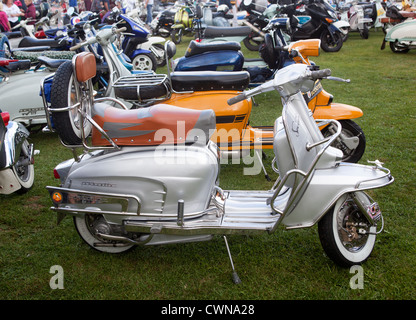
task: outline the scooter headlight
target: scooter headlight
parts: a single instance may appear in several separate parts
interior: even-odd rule
[[[332,19],[337,20],[337,16],[336,16],[335,12],[327,10],[328,15],[332,18]]]

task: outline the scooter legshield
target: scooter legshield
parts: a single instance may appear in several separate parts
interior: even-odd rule
[[[286,216],[282,222],[287,228],[300,228],[313,226],[335,203],[341,196],[347,193],[361,191],[383,187],[393,183],[394,179],[386,169],[382,170],[372,166],[348,163],[342,163],[334,168],[320,169],[316,170],[300,201]]]

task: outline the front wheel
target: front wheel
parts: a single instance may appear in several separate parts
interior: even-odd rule
[[[19,157],[16,163],[12,168],[15,175],[21,186],[21,189],[18,190],[18,193],[25,193],[31,189],[34,183],[34,166],[29,157],[30,146],[27,140],[25,140],[22,145]]]
[[[259,34],[254,31],[251,31],[249,35],[245,38],[243,40],[244,45],[251,51],[258,51],[261,45],[264,41],[264,39],[260,40],[260,38],[262,38]]]
[[[172,41],[176,44],[180,44],[182,40],[183,30],[184,29],[180,28],[178,29],[172,29],[171,36]]]
[[[155,58],[154,58],[153,54],[149,53],[151,54],[142,53],[135,56],[132,61],[133,69],[133,70],[148,71],[155,71],[157,67],[157,63]]]
[[[328,29],[326,29],[322,32],[321,39],[321,46],[324,51],[329,52],[337,52],[342,48],[343,42],[343,38],[341,32],[334,32],[331,34]]]
[[[342,267],[350,267],[357,264],[361,264],[368,259],[374,247],[376,238],[376,227],[370,225],[369,221],[365,217],[354,201],[351,194],[347,194],[340,198],[332,208],[325,215],[318,223],[318,229],[320,241],[325,252],[329,258]],[[359,197],[361,201],[365,201],[365,206],[372,203],[366,194],[360,191],[354,195]]]
[[[335,140],[332,146],[339,149],[343,152],[343,156],[342,161],[345,162],[356,163],[360,160],[363,155],[365,151],[366,145],[366,139],[363,131],[360,126],[351,120],[339,120],[342,127],[340,136]],[[331,126],[327,126],[322,130],[322,134],[326,137],[336,132]]]

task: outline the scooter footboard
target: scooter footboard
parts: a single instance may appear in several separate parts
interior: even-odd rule
[[[309,227],[315,224],[334,204],[342,195],[347,193],[379,188],[391,184],[394,180],[387,169],[377,166],[370,166],[348,163],[342,163],[339,166],[327,169],[320,169],[316,170],[311,180],[302,197],[297,204],[291,211],[287,213],[282,222],[287,228],[298,228]]]

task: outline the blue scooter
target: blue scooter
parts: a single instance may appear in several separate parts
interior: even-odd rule
[[[115,11],[112,15],[116,16],[113,19],[117,21],[117,26],[121,28],[126,27],[126,32],[123,32],[123,39],[121,45],[122,50],[130,60],[134,70],[151,71],[155,71],[158,66],[162,66],[166,63],[165,58],[164,43],[165,39],[161,37],[150,37],[148,32],[142,23],[131,18],[127,15]]]

